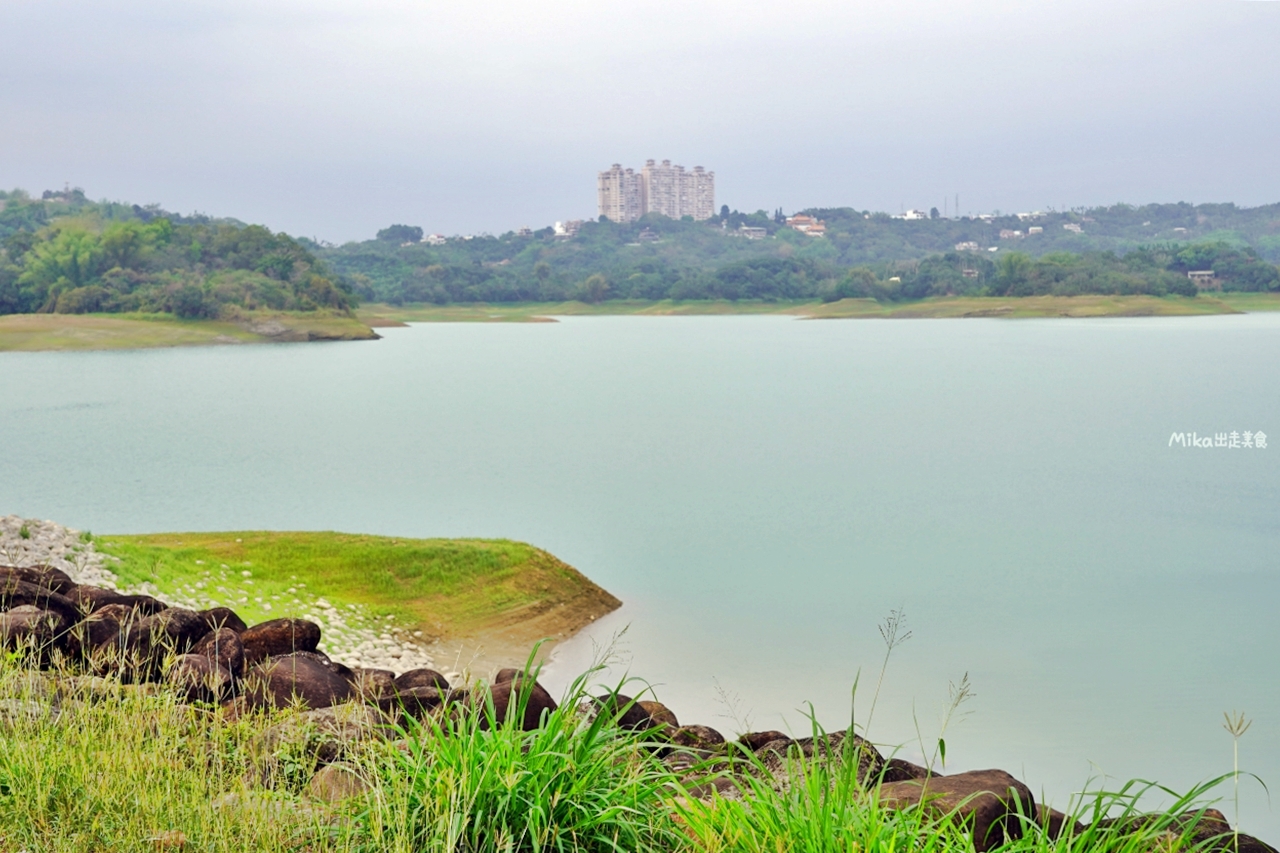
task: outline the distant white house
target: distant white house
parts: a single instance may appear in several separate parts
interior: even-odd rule
[[[955,244],[955,250],[958,252],[969,251],[974,252],[979,251],[980,248],[978,243],[974,241],[966,241]]]
[[[762,227],[755,227],[744,225],[740,226],[736,233],[740,236],[744,237],[750,240],[758,240],[767,238],[767,230]]]
[[[438,234],[428,234],[421,241],[431,245],[442,245],[446,243],[447,239],[444,235]]]
[[[893,215],[891,218],[905,220],[921,220],[928,219],[929,216],[927,212],[916,209],[912,209],[900,214]]]
[[[1065,230],[1078,234],[1084,233],[1081,225],[1077,223],[1064,223],[1063,226],[1064,230]]]
[[[1196,270],[1187,272],[1188,277],[1199,289],[1221,289],[1221,284],[1216,277],[1214,270]]]
[[[1030,226],[1027,231],[1028,235],[1042,234],[1044,230],[1042,226]]]

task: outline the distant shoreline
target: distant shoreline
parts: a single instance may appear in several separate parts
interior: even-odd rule
[[[1280,293],[1232,293],[1192,297],[1116,296],[1107,295],[1000,297],[933,297],[921,300],[882,303],[872,299],[845,299],[828,303],[815,300],[777,301],[750,300],[730,301],[633,301],[615,300],[592,304],[577,302],[422,304],[396,306],[370,303],[357,309],[357,317],[375,328],[418,322],[548,322],[559,316],[689,316],[778,314],[810,319],[899,319],[1001,317],[1082,317],[1203,316],[1280,310]]]
[[[277,342],[374,340],[379,337],[374,329],[430,322],[554,322],[556,316],[651,316],[788,315],[804,319],[1082,318],[1168,316],[1199,316],[1280,311],[1280,293],[1231,292],[1193,297],[1115,296],[1106,295],[1001,297],[933,297],[921,300],[883,303],[870,299],[845,299],[834,302],[741,300],[737,301],[609,301],[593,304],[578,302],[423,304],[397,306],[373,303],[356,309],[354,317],[325,312],[279,312],[232,321],[184,320],[165,315],[103,314],[20,314],[0,316],[0,351],[84,351]]]

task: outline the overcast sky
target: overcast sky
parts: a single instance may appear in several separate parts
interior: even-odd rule
[[[716,171],[717,201],[743,210],[837,206],[889,211],[959,204],[964,212],[1156,201],[1234,201],[1245,206],[1280,201],[1280,3],[1263,0],[808,0],[801,2],[506,0],[443,3],[424,0],[182,0],[1,0],[0,16],[0,185],[38,191],[71,183],[92,196],[225,215],[335,242],[370,237],[376,229],[396,221],[447,234],[493,232],[595,215],[595,173],[615,162],[638,167],[649,157]]]

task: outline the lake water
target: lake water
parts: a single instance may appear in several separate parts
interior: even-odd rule
[[[1067,320],[804,321],[781,317],[567,318],[557,324],[425,325],[388,330],[378,342],[47,354],[0,354],[0,509],[102,532],[267,528],[520,538],[555,552],[627,603],[560,651],[549,679],[561,684],[589,657],[591,643],[628,624],[620,649],[682,719],[735,731],[734,716],[760,728],[804,730],[807,701],[828,727],[848,721],[850,685],[861,667],[858,719],[864,723],[885,648],[876,627],[893,608],[903,608],[912,637],[892,653],[870,734],[918,755],[913,713],[931,744],[949,684],[967,672],[976,694],[947,733],[949,768],[1003,767],[1059,802],[1090,779],[1149,777],[1180,789],[1231,769],[1231,737],[1221,729],[1222,711],[1242,708],[1256,722],[1240,742],[1241,764],[1275,786],[1280,775],[1280,313],[1224,317]],[[1170,433],[1267,432],[1268,449],[1169,447]],[[1280,811],[1249,783],[1242,789],[1243,828],[1280,840]]]

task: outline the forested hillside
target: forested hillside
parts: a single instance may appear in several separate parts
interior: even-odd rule
[[[357,302],[345,283],[327,273],[325,265],[297,240],[258,226],[200,216],[184,217],[158,209],[87,200],[79,189],[33,199],[20,191],[0,193],[0,313],[168,312],[184,318],[219,317],[239,309],[313,310],[319,308],[347,310]]]
[[[574,236],[556,235],[550,227],[524,235],[457,237],[433,244],[420,241],[422,228],[399,225],[384,230],[378,239],[321,249],[319,255],[350,280],[362,299],[385,302],[557,301],[567,299],[796,299],[870,295],[893,299],[946,293],[1006,295],[1024,293],[1195,293],[1185,273],[1191,269],[1216,269],[1219,287],[1242,290],[1275,290],[1279,285],[1274,261],[1280,258],[1280,205],[1250,209],[1226,205],[1177,204],[987,218],[905,220],[843,208],[804,211],[825,221],[826,235],[817,238],[785,226],[782,212],[745,214],[725,209],[709,222],[678,221],[652,216],[635,223],[585,222]],[[742,237],[743,226],[764,229],[764,239]]]

